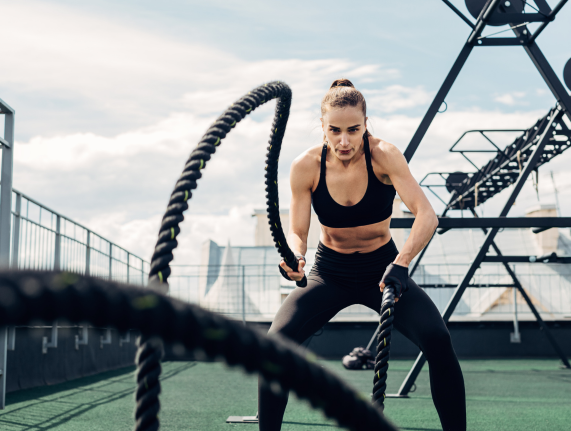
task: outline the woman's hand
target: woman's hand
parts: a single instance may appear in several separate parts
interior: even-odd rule
[[[385,287],[385,283],[383,282],[382,282],[379,284],[381,293],[383,292]],[[399,298],[397,297],[395,297],[395,303],[399,301]]]
[[[287,274],[289,278],[295,281],[299,281],[302,280],[305,275],[304,269],[303,269],[306,263],[304,259],[299,259],[299,261],[297,271],[295,271],[286,265],[285,261],[282,260],[279,265]]]
[[[388,265],[382,278],[379,284],[381,292],[383,292],[387,282],[394,285],[395,291],[394,289],[395,296],[395,303],[397,302],[404,292],[408,290],[408,264],[402,265],[397,264],[396,262],[399,258],[399,255],[392,264]]]

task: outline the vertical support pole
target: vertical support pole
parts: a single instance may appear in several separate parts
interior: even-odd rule
[[[245,327],[246,324],[245,315],[245,267],[246,266],[242,265],[242,321]]]
[[[90,271],[91,251],[91,247],[90,243],[91,237],[91,231],[87,230],[86,249],[86,257],[85,270],[85,274],[86,276],[90,276]]]
[[[130,254],[131,253],[127,252],[127,278],[126,282],[129,283],[130,283]]]
[[[7,350],[8,328],[4,327],[0,329],[0,409],[4,410],[5,406],[6,375],[7,355]]]
[[[7,328],[8,332],[7,331],[8,336],[7,341],[7,349],[13,351],[15,350],[16,329],[16,326],[12,326]]]
[[[14,270],[18,268],[19,249],[20,237],[21,211],[21,205],[22,195],[15,191],[16,197],[16,205],[14,219],[14,223],[12,235],[12,259],[11,266]]]
[[[109,246],[109,275],[108,275],[110,282],[112,279],[112,257],[113,245],[110,241]]]
[[[519,330],[518,314],[516,313],[518,312],[517,307],[517,288],[513,286],[512,290],[513,290],[514,312],[513,316],[514,332],[510,334],[510,342],[513,343],[521,343],[521,336]],[[515,275],[515,265],[513,270]]]
[[[57,214],[56,219],[56,231],[54,257],[54,270],[58,272],[61,268],[61,216]]]
[[[8,269],[10,265],[10,248],[12,200],[12,187],[13,173],[14,141],[15,111],[0,99],[0,113],[4,114],[4,140],[7,145],[2,145],[2,161],[0,177],[0,268],[4,269]],[[7,345],[8,331],[5,327],[0,329],[0,410],[5,408],[6,369],[7,361]]]
[[[140,259],[141,263],[141,285],[144,286],[145,284],[144,264],[144,262],[142,258]]]

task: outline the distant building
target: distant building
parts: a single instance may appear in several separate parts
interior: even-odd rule
[[[265,211],[257,211],[252,215],[257,218],[255,247],[243,247],[221,246],[209,240],[203,244],[200,272],[198,279],[198,303],[204,307],[239,318],[243,317],[249,320],[271,321],[283,301],[295,287],[295,283],[287,281],[280,276],[277,266],[280,259],[272,241]],[[517,305],[519,320],[534,320],[533,316],[518,293],[515,297],[511,279],[501,264],[491,264],[483,263],[472,280],[472,284],[506,284],[505,287],[468,288],[451,320],[512,320]],[[485,235],[478,229],[450,230],[443,235],[435,235],[413,279],[421,286],[458,284],[479,249]],[[571,319],[571,264],[511,264],[520,281],[545,320]],[[560,256],[571,256],[571,238],[568,230],[553,228],[538,234],[533,234],[531,229],[506,229],[496,236],[496,243],[503,254],[539,256],[555,252]],[[356,304],[340,312],[333,320],[360,321],[378,321],[377,312]],[[314,259],[320,231],[317,216],[312,214],[308,243],[306,274],[310,271]],[[455,288],[442,287],[425,289],[442,313]],[[527,210],[526,217],[543,217],[556,216],[555,205],[542,205]],[[400,250],[410,234],[410,229],[393,229],[391,235]],[[397,198],[394,203],[393,217],[413,217],[412,213],[402,210],[402,202]],[[289,229],[289,212],[285,210],[280,213],[285,233]]]

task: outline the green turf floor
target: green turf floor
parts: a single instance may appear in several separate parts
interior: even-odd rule
[[[557,360],[473,360],[461,362],[467,389],[468,430],[571,431],[571,371],[560,369]],[[83,431],[132,429],[134,404],[134,384],[133,369],[129,368],[54,386],[17,392],[7,396],[7,408],[0,412],[0,431],[33,430]],[[255,431],[258,426],[249,424],[226,424],[225,419],[231,415],[254,415],[256,411],[256,377],[247,375],[218,363],[171,362],[163,364],[163,393],[161,397],[162,408],[160,418],[163,430],[188,430]],[[431,399],[426,367],[417,380],[417,389],[410,399],[387,399],[386,404],[386,415],[403,430],[440,430],[438,418]],[[282,429],[286,431],[323,430],[336,426],[305,403],[291,397]],[[331,369],[365,394],[369,394],[372,386],[372,371],[345,371],[339,361],[322,361],[323,365]],[[392,360],[389,369],[389,394],[397,389],[413,362]]]

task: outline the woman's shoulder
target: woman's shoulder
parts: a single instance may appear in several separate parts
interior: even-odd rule
[[[323,145],[319,144],[311,147],[303,152],[299,156],[295,158],[292,164],[292,168],[297,168],[305,170],[319,169],[321,160]]]
[[[400,150],[394,145],[390,143],[379,138],[371,137],[369,139],[369,144],[372,157],[373,161],[379,164],[379,165],[390,164],[396,160],[400,160],[403,156]]]

